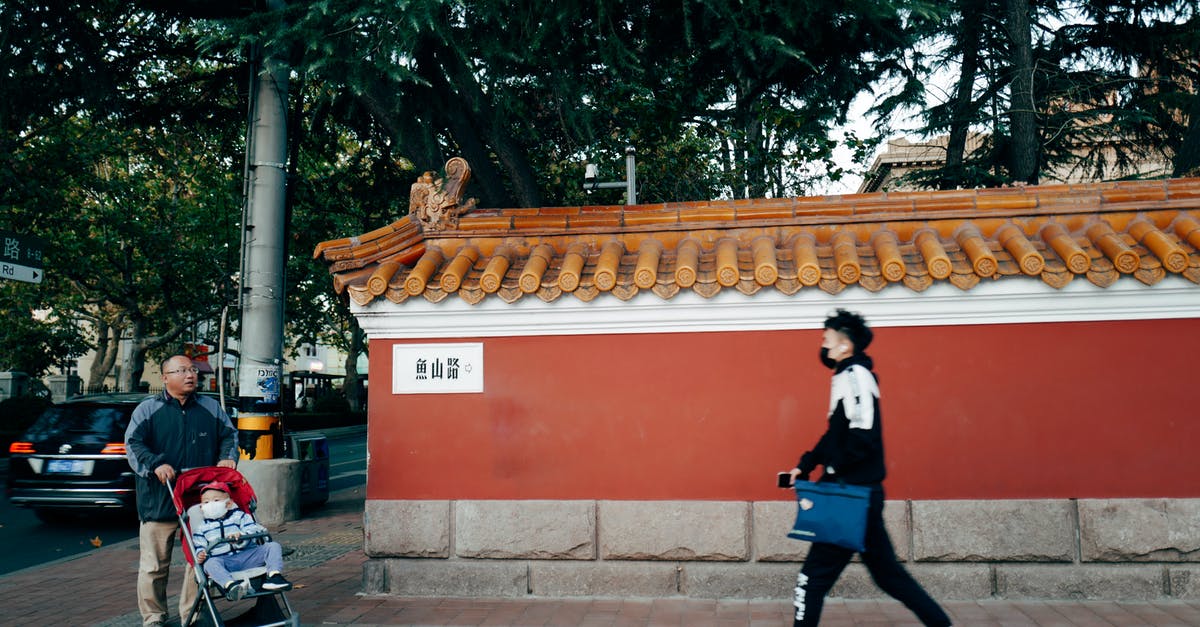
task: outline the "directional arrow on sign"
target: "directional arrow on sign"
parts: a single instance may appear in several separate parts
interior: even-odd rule
[[[4,262],[0,262],[0,279],[6,279],[32,283],[41,283],[43,278],[44,273],[41,269]]]

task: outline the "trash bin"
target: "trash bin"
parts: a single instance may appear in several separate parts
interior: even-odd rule
[[[238,416],[237,424],[238,428],[238,446],[240,450],[240,458],[244,460],[257,460],[274,459],[276,455],[276,448],[280,433],[280,420],[278,415],[257,413],[242,412]]]
[[[289,457],[300,461],[300,505],[304,507],[323,504],[329,499],[329,480],[330,460],[328,439],[322,434],[305,433],[289,435]]]

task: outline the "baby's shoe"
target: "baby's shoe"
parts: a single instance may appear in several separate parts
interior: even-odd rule
[[[228,583],[224,586],[224,596],[231,601],[236,601],[247,595],[250,591],[249,582],[244,580],[240,581],[235,580]]]

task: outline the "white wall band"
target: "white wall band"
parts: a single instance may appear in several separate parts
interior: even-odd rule
[[[1037,279],[1011,279],[981,283],[965,292],[943,281],[920,293],[902,288],[888,288],[874,293],[855,285],[834,296],[815,288],[805,288],[791,297],[769,288],[750,296],[728,289],[709,299],[687,290],[666,301],[648,292],[625,302],[605,293],[588,303],[566,294],[550,304],[530,295],[511,304],[490,296],[474,306],[454,295],[437,304],[414,297],[399,305],[380,298],[366,306],[351,305],[361,325],[371,339],[408,339],[785,330],[820,328],[826,315],[838,307],[860,312],[876,327],[892,327],[1163,319],[1200,317],[1200,287],[1179,276],[1169,276],[1151,287],[1127,276],[1102,289],[1081,278],[1058,290]]]

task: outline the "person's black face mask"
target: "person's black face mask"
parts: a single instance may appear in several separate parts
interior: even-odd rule
[[[834,369],[838,363],[836,361],[829,357],[829,349],[821,346],[820,353],[820,360],[822,364],[826,367],[830,369]]]

